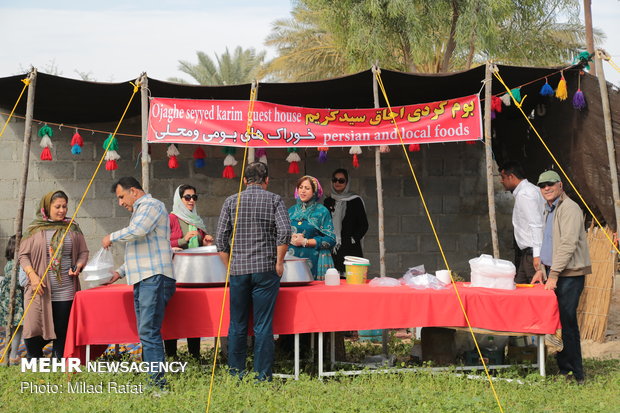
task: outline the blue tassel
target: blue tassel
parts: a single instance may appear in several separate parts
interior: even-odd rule
[[[73,145],[71,149],[71,153],[74,155],[78,155],[81,154],[82,150],[80,146],[78,145]]]
[[[586,106],[585,96],[584,96],[583,92],[579,89],[574,95],[573,97],[572,104],[575,109],[581,110],[585,108]]]
[[[198,168],[203,168],[205,166],[205,162],[204,158],[199,158],[195,159],[195,167]]]
[[[539,93],[540,95],[545,96],[553,96],[555,92],[554,91],[552,87],[546,82],[542,87]]]

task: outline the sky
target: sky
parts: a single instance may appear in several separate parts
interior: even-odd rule
[[[196,51],[203,51],[213,58],[215,53],[221,54],[228,47],[231,51],[237,46],[266,50],[268,57],[274,57],[275,51],[265,47],[264,42],[275,20],[290,17],[291,0],[107,0],[103,1],[73,0],[0,0],[0,36],[4,41],[0,49],[0,77],[26,73],[32,64],[40,71],[49,73],[53,67],[60,76],[80,79],[79,73],[88,74],[90,79],[102,82],[121,82],[134,79],[146,70],[150,77],[165,80],[175,76],[191,81],[188,76],[178,70],[179,59],[196,63]],[[592,0],[594,26],[604,31],[607,37],[604,46],[616,64],[620,65],[620,0]],[[604,64],[606,78],[620,87],[620,74],[609,65]]]

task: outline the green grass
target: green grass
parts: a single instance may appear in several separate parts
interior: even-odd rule
[[[433,374],[428,372],[381,374],[334,378],[324,381],[305,375],[298,381],[277,379],[270,383],[256,383],[251,379],[240,381],[229,376],[225,371],[218,369],[215,377],[211,408],[212,412],[480,412],[498,412],[499,409],[486,379],[477,380],[446,372]],[[66,390],[68,376],[62,373],[21,373],[19,367],[0,368],[0,412],[7,412],[178,412],[205,412],[211,372],[211,367],[191,362],[185,374],[168,374],[172,392],[159,398],[154,397],[150,389],[141,394],[71,394],[34,394],[20,392],[20,382],[56,384]],[[587,383],[582,387],[556,376],[540,377],[535,369],[529,371],[516,368],[496,373],[497,378],[518,378],[523,384],[498,379],[494,384],[505,412],[607,412],[620,411],[620,360],[585,360]],[[79,373],[70,378],[74,381],[82,381],[93,384],[112,381],[122,384],[147,382],[145,377],[133,374],[109,374]],[[554,373],[555,363],[550,360],[547,369]]]

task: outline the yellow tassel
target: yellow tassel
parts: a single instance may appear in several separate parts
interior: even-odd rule
[[[566,100],[568,96],[567,89],[567,84],[565,78],[562,76],[561,80],[559,82],[556,90],[555,93],[556,98],[557,98],[562,101]]]

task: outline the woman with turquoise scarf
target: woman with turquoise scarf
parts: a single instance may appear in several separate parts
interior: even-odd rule
[[[334,266],[331,251],[336,241],[331,215],[328,209],[317,202],[323,196],[323,191],[318,180],[311,176],[303,176],[296,182],[295,197],[297,203],[288,209],[292,227],[292,238],[288,253],[301,258],[307,258],[314,280],[323,280],[326,270]]]

